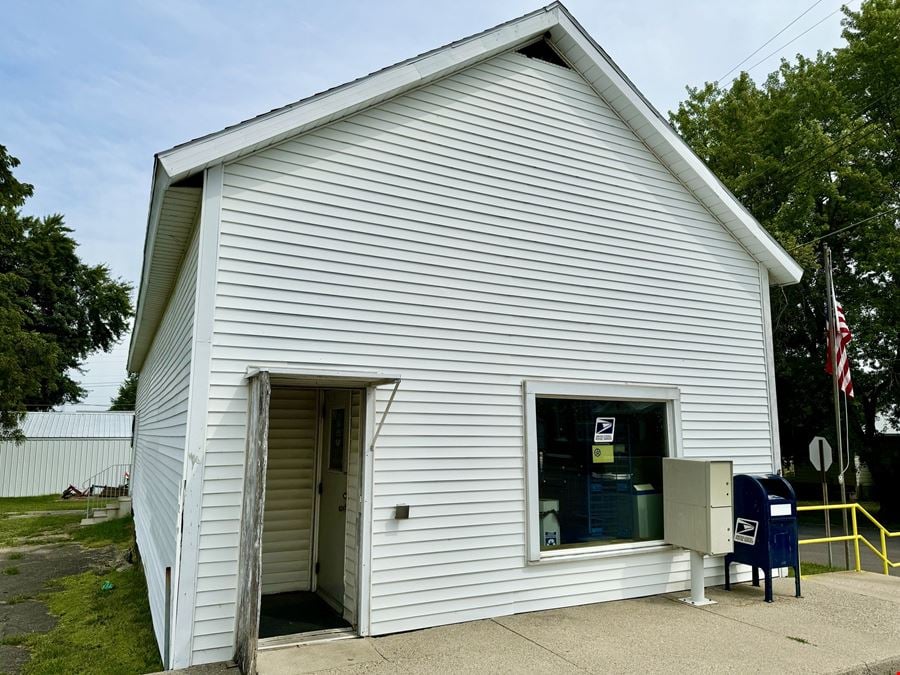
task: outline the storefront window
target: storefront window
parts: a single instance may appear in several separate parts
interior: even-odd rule
[[[663,538],[662,473],[662,458],[667,455],[667,403],[659,401],[626,401],[538,396],[534,400],[537,448],[538,499],[540,526],[540,550],[546,551],[595,545],[659,540]]]

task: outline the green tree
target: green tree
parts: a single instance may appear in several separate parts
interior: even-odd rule
[[[20,163],[0,144],[0,438],[20,438],[18,425],[26,409],[43,410],[62,403],[79,401],[85,394],[73,377],[88,355],[97,350],[108,351],[126,331],[132,310],[129,283],[110,278],[108,268],[102,265],[92,266],[81,262],[76,251],[77,245],[59,214],[37,219],[20,213],[25,200],[33,194],[33,186],[15,180],[12,170]]]
[[[824,372],[826,308],[820,246],[826,242],[833,250],[836,293],[855,337],[850,348],[856,399],[850,403],[851,443],[873,467],[873,475],[884,484],[892,477],[874,470],[883,459],[872,451],[878,445],[874,418],[880,413],[898,422],[900,385],[900,296],[896,290],[900,271],[900,103],[900,0],[866,0],[857,13],[844,8],[844,45],[834,51],[783,63],[759,85],[744,72],[726,87],[715,83],[688,89],[688,98],[669,116],[676,129],[752,213],[806,269],[800,284],[773,291],[774,334],[782,452],[788,457],[802,455],[812,435],[824,432],[834,435],[830,379]],[[883,507],[900,514],[900,493],[889,488],[881,493]]]
[[[120,386],[116,395],[111,401],[110,411],[135,411],[138,382],[138,374],[129,374]]]

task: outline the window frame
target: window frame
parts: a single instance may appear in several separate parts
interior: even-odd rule
[[[542,551],[540,545],[538,449],[536,415],[536,398],[660,402],[666,404],[666,457],[681,457],[682,442],[680,389],[673,385],[603,382],[579,382],[555,380],[523,380],[524,443],[526,478],[525,520],[526,526],[526,563],[531,564],[601,557],[672,548],[662,540],[658,540],[612,544],[589,544],[584,547]]]

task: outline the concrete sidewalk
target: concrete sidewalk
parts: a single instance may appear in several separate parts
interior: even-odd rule
[[[403,673],[662,673],[895,673],[900,667],[900,579],[865,573],[839,573],[814,576],[804,580],[803,599],[792,598],[793,579],[775,580],[776,603],[764,604],[761,590],[742,583],[731,593],[709,588],[707,595],[720,603],[697,609],[676,601],[686,593],[606,603],[511,616],[370,639],[353,639],[260,652],[258,662],[260,675],[315,673],[393,675]],[[204,671],[234,674],[237,670]]]

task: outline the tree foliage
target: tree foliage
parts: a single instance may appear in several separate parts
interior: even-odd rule
[[[833,249],[835,288],[854,336],[850,349],[856,398],[850,405],[851,443],[875,464],[876,413],[898,421],[900,385],[900,296],[896,291],[900,271],[900,67],[900,0],[866,0],[857,13],[844,7],[843,46],[831,52],[784,62],[759,85],[744,72],[726,87],[714,83],[688,90],[688,97],[669,118],[688,143],[778,241],[805,267],[804,279],[797,285],[773,291],[774,338],[782,452],[788,457],[801,454],[815,433],[834,435],[830,379],[822,370],[825,359],[826,293],[820,253],[825,242]]]
[[[138,374],[129,374],[120,386],[115,397],[111,401],[110,411],[135,411],[138,382]]]
[[[78,257],[75,243],[60,214],[39,218],[22,215],[21,208],[33,192],[33,186],[17,181],[12,172],[20,163],[0,144],[0,437],[19,437],[18,423],[26,410],[45,410],[59,404],[79,401],[85,394],[73,377],[88,355],[97,350],[108,351],[126,331],[131,313],[130,284],[111,278],[105,265],[86,265]]]

